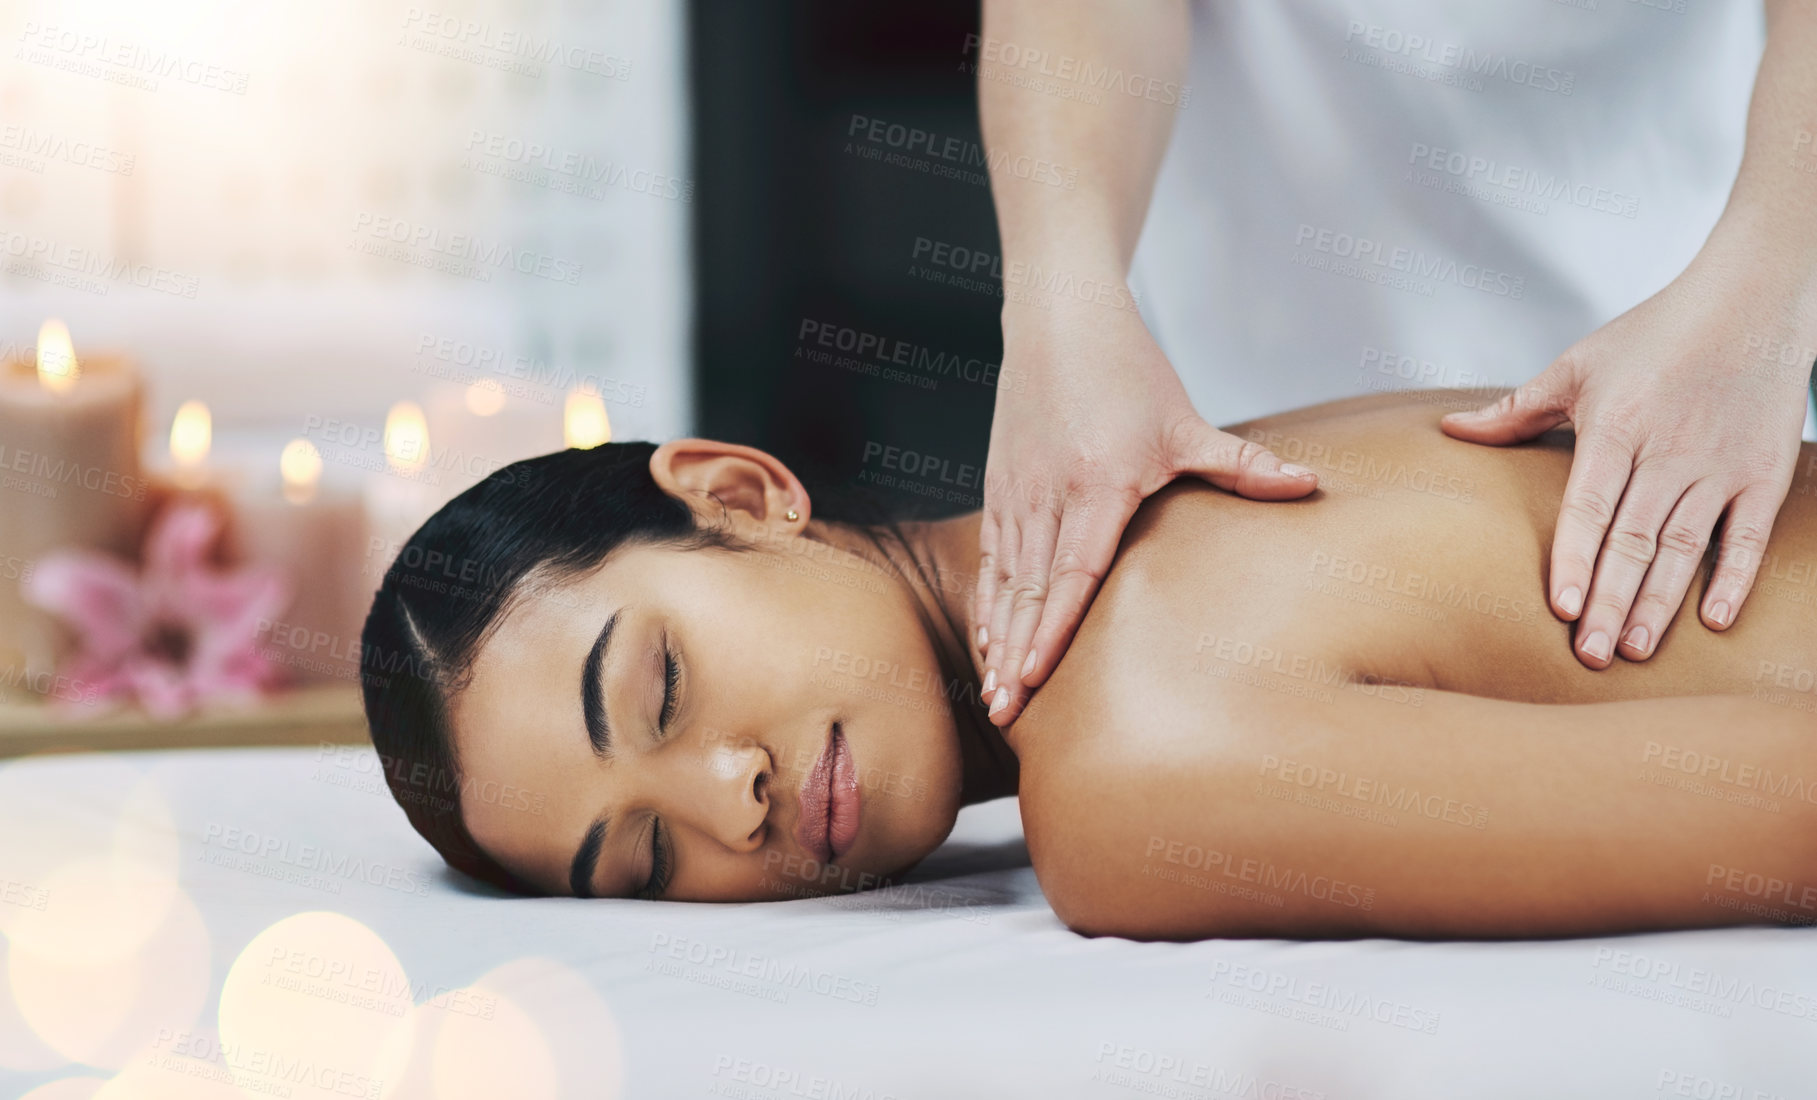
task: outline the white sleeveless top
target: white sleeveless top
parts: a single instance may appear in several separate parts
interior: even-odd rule
[[[1723,209],[1741,159],[1748,102],[1765,39],[1759,0],[1194,0],[1190,75],[1130,274],[1141,312],[1205,419],[1219,425],[1320,401],[1394,387],[1516,385],[1538,373],[1571,344],[1662,288],[1691,261]]]

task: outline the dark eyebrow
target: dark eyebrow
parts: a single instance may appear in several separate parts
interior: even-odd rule
[[[581,677],[581,692],[585,724],[594,753],[602,759],[610,758],[612,752],[611,735],[604,703],[601,670],[606,650],[615,626],[619,619],[622,607],[607,619],[584,661]]]
[[[612,760],[612,728],[605,718],[605,686],[600,681],[600,672],[605,666],[605,647],[612,644],[612,630],[623,610],[622,606],[605,621],[580,667],[580,712],[587,723],[587,739],[592,745],[592,753],[604,760]],[[592,898],[592,877],[600,864],[600,849],[605,846],[605,834],[612,823],[612,815],[600,815],[574,851],[574,861],[569,866],[569,887],[577,898]]]
[[[596,868],[597,860],[604,843],[609,823],[607,818],[603,817],[592,824],[577,851],[571,865],[569,882],[573,895],[577,898],[593,898],[592,881]]]
[[[607,619],[583,662],[581,691],[584,721],[595,756],[611,758],[611,737],[606,711],[601,677],[605,654],[622,608]],[[592,882],[610,823],[610,815],[602,815],[589,829],[578,848],[570,866],[569,882],[573,895],[578,898],[593,898]]]

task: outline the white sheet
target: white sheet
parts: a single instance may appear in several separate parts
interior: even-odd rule
[[[77,1066],[48,1050],[19,1016],[51,1017],[29,973],[0,988],[0,1096],[66,1076],[107,1077],[124,1057],[129,1073],[171,1088],[204,1072],[158,1064],[189,1031],[183,1054],[209,1054],[224,978],[248,943],[271,924],[301,911],[334,910],[359,921],[389,945],[408,975],[415,1000],[439,999],[446,1019],[469,1011],[451,991],[514,959],[536,956],[541,976],[527,984],[485,983],[476,997],[493,1007],[486,1027],[470,1028],[442,1046],[476,1052],[529,1051],[513,1071],[512,1095],[755,1097],[1817,1097],[1817,929],[1751,929],[1511,944],[1210,941],[1190,945],[1083,939],[1062,927],[1029,869],[1014,799],[964,810],[951,840],[914,874],[912,884],[871,895],[735,906],[500,898],[470,890],[443,870],[380,786],[369,751],[256,749],[34,758],[0,767],[0,927],[18,939],[20,919],[48,900],[83,915],[61,865],[85,855],[179,868],[183,892],[206,924],[206,978],[166,976],[171,991],[188,981],[199,991],[193,1012],[175,992],[148,1047],[102,1058],[106,1071]],[[416,1062],[356,1082],[366,1095],[434,1096],[427,1024],[418,1032]],[[250,1076],[252,1095],[276,1095],[276,1074]],[[522,1013],[481,994],[518,987]],[[180,971],[183,950],[159,947],[160,966]],[[479,1078],[445,1072],[440,1096]],[[560,1090],[543,1089],[539,1063],[546,1053]],[[251,1066],[241,1052],[213,1056],[217,1065]]]

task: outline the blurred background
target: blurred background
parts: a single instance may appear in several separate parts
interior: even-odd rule
[[[209,404],[218,450],[249,436],[270,452],[331,420],[379,428],[394,402],[414,399],[431,412],[438,389],[486,379],[503,383],[505,408],[554,424],[577,380],[598,379],[615,439],[657,439],[697,431],[775,449],[822,480],[856,477],[867,438],[907,439],[957,460],[982,462],[992,389],[958,374],[894,381],[797,355],[820,346],[798,336],[803,323],[854,330],[981,365],[998,361],[997,299],[906,276],[917,236],[996,250],[988,186],[979,164],[957,180],[928,174],[939,164],[874,160],[901,147],[853,136],[854,120],[880,119],[978,144],[975,94],[963,42],[978,20],[975,0],[877,8],[821,2],[774,6],[715,0],[633,3],[317,0],[307,3],[0,3],[0,240],[0,337],[9,352],[29,347],[45,316],[63,318],[78,348],[128,351],[147,377],[146,420],[155,444],[186,399]],[[460,262],[463,236],[474,249],[528,253],[534,264]]]
[[[227,669],[230,684],[358,683],[359,622],[400,542],[440,504],[505,463],[567,446],[701,434],[765,448],[791,465],[820,501],[864,496],[901,517],[978,509],[1001,353],[998,243],[976,112],[978,0],[889,5],[728,0],[174,0],[164,3],[0,1],[0,743],[14,702],[146,700],[142,682],[229,628],[256,634],[266,668]],[[224,533],[204,564],[262,569],[287,581],[288,595],[258,591],[248,573],[234,621],[194,615],[180,585],[143,568],[156,521],[184,501],[211,509]],[[102,589],[131,595],[138,669],[70,659],[125,645],[74,614]],[[66,559],[66,550],[106,550],[136,576],[113,576]],[[80,376],[59,376],[41,341],[66,332]],[[195,700],[176,692],[166,710],[183,714]],[[361,737],[357,712],[344,709],[347,737]]]
[[[868,496],[898,515],[939,515],[978,507],[1000,351],[998,280],[930,281],[924,255],[932,241],[994,259],[997,243],[970,68],[977,0],[890,6],[541,0],[349,0],[77,4],[3,0],[0,12],[0,474],[0,701],[140,697],[72,657],[107,646],[62,606],[104,579],[80,571],[65,579],[63,552],[91,548],[143,566],[157,521],[183,502],[211,507],[223,530],[210,563],[270,568],[290,581],[282,612],[248,601],[279,681],[354,683],[363,606],[401,542],[435,507],[503,464],[568,445],[701,434],[764,447],[791,464],[815,493]],[[220,626],[154,607],[158,578],[141,568],[142,633],[182,652]],[[892,477],[879,455],[896,446],[926,457],[930,477]],[[70,382],[42,364],[73,354]]]
[[[481,965],[465,918],[416,922],[389,902],[445,874],[399,821],[360,708],[361,620],[400,543],[435,507],[503,464],[565,446],[705,433],[774,450],[816,489],[873,493],[901,512],[976,508],[979,477],[938,500],[867,479],[867,444],[908,446],[982,469],[998,355],[996,283],[958,291],[907,275],[918,238],[996,251],[965,45],[977,0],[865,7],[714,0],[197,0],[0,3],[0,1094],[40,1097],[331,1095],[554,1096],[544,1070],[561,1057],[569,1095],[619,1095],[618,1026],[588,977],[547,957]],[[161,768],[189,756],[112,749],[301,744],[302,772],[183,785]],[[273,942],[386,983],[388,1003],[324,1010],[320,990],[269,977]],[[283,1081],[240,1063],[354,1067],[401,1036],[412,1061],[369,1076]],[[414,562],[402,573],[456,599],[485,584],[463,562]],[[47,753],[99,777],[82,798],[45,785],[30,765]],[[201,915],[187,892],[208,873],[260,900]],[[909,129],[955,138],[967,165],[923,160],[900,148]],[[424,1010],[452,1005],[506,1021],[474,1031]],[[289,793],[306,796],[303,817],[286,824],[271,816]]]
[[[786,458],[810,484],[856,486],[881,494],[894,509],[941,514],[979,508],[984,462],[1001,348],[999,281],[987,276],[976,289],[931,282],[917,274],[917,241],[935,241],[995,257],[999,244],[981,148],[969,36],[978,33],[977,0],[938,0],[910,5],[853,5],[822,0],[783,6],[703,0],[690,8],[695,172],[700,182],[694,218],[699,431],[754,444]],[[950,474],[937,498],[882,481],[876,457],[878,446],[901,446],[936,458]],[[949,160],[919,154],[929,147],[961,150]],[[911,148],[908,133],[935,135]]]
[[[220,437],[256,431],[281,439],[302,434],[309,416],[381,423],[392,402],[429,396],[433,382],[509,376],[519,358],[532,366],[508,404],[560,409],[564,374],[595,374],[631,388],[604,387],[615,427],[624,438],[672,433],[691,424],[689,219],[692,205],[685,10],[677,3],[390,3],[385,0],[57,4],[11,1],[0,6],[0,32],[9,40],[0,79],[0,206],[6,339],[28,344],[47,314],[65,319],[78,348],[127,350],[145,371],[149,425],[166,429],[181,401],[206,399]],[[148,288],[129,277],[70,268],[60,257],[75,249],[102,265],[144,265],[165,277]],[[479,251],[529,253],[532,263],[460,262],[466,241]]]

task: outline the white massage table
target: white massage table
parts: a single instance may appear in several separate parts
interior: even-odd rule
[[[111,1066],[86,1068],[43,1046],[0,986],[0,1097],[72,1077],[38,1096],[234,1095],[219,1067],[232,1062],[249,1084],[238,1096],[277,1095],[282,1071],[216,1045],[223,988],[235,960],[268,978],[284,969],[254,936],[293,914],[326,909],[354,919],[395,954],[423,1022],[388,1076],[317,1078],[287,1095],[745,1097],[767,1100],[940,1097],[1427,1098],[1817,1098],[1817,929],[1763,928],[1544,942],[1475,943],[1219,941],[1162,945],[1078,937],[1055,920],[1029,867],[1014,799],[967,808],[952,836],[901,888],[837,899],[731,905],[500,898],[448,873],[380,786],[369,749],[318,749],[228,749],[41,757],[0,765],[0,880],[11,881],[0,926],[21,937],[21,914],[72,893],[52,864],[111,851],[178,868],[180,891],[202,919],[152,952],[172,998],[146,1048],[95,1055]],[[236,1023],[232,1035],[301,1036],[329,1019],[276,1031]],[[530,1050],[502,1079],[471,1067]],[[425,1069],[428,1047],[469,1068]],[[362,1033],[396,1026],[392,1015],[369,1011]],[[431,1018],[461,1023],[437,1046]],[[126,1058],[121,1081],[95,1092]]]

